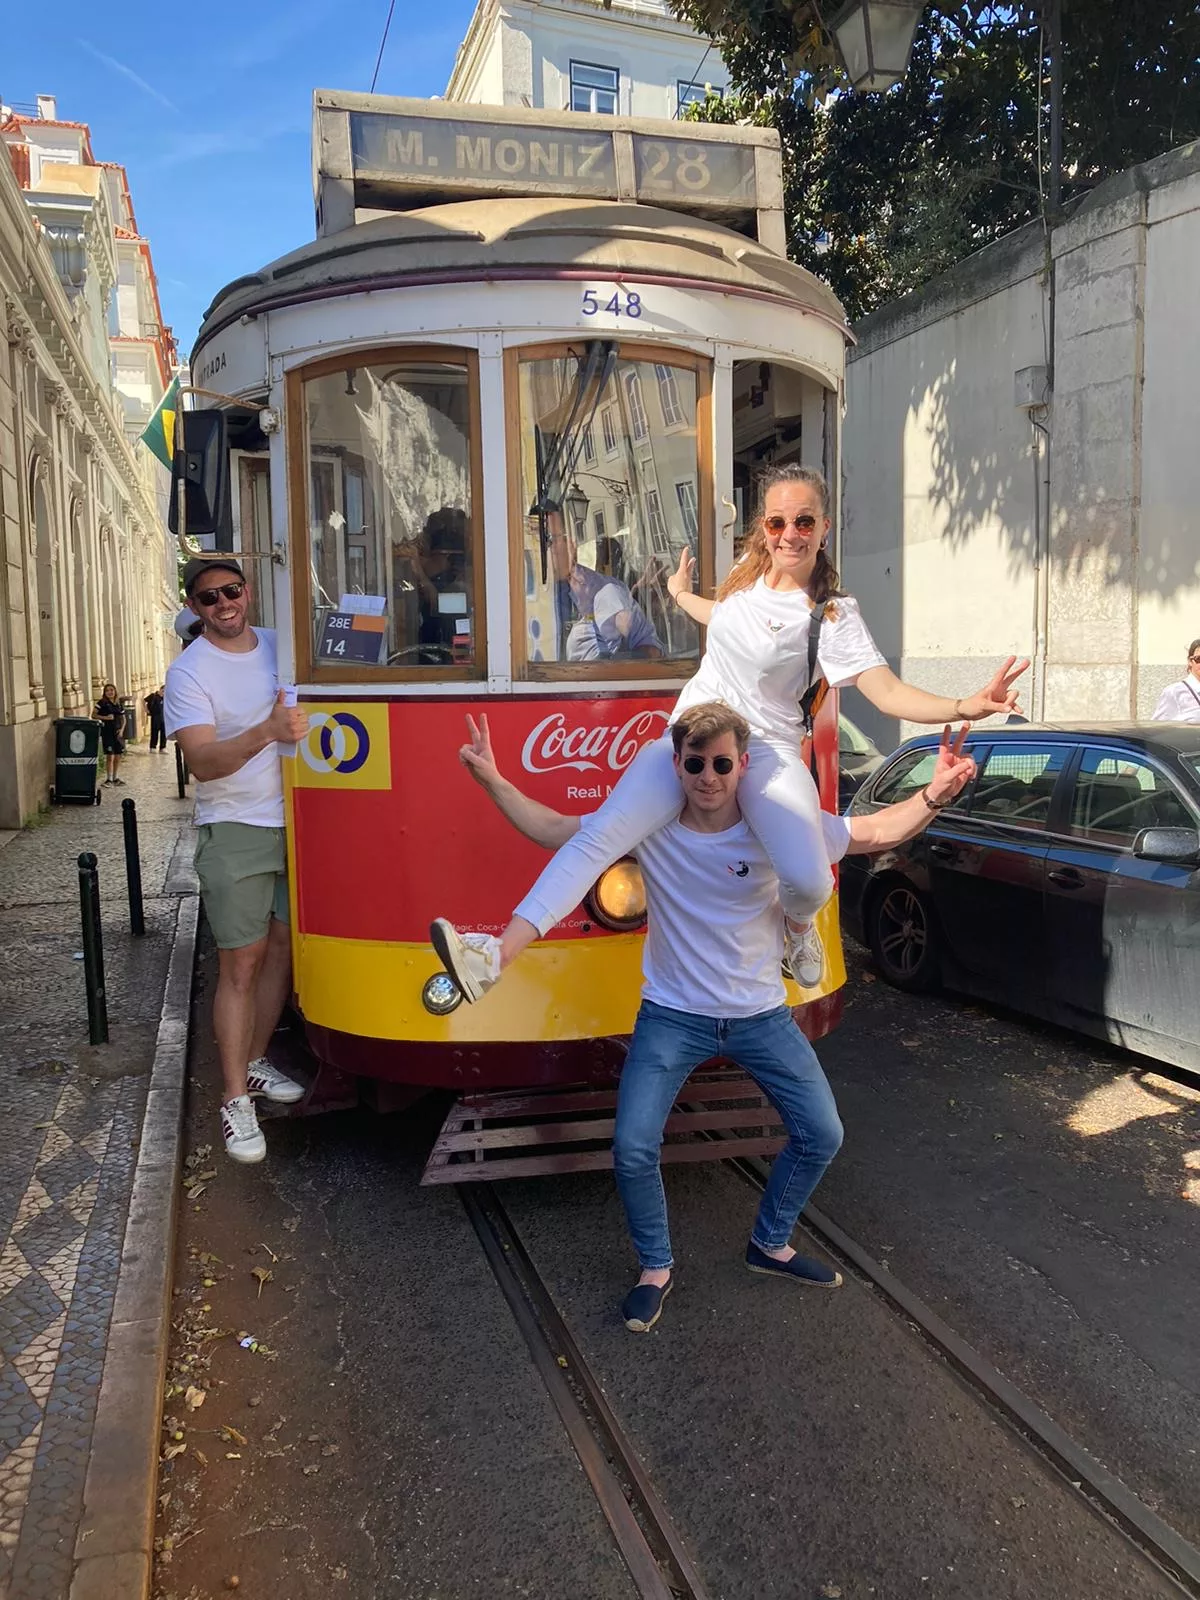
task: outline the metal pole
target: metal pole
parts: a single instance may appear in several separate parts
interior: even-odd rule
[[[136,937],[145,936],[145,925],[135,800],[126,797],[122,802],[125,859],[130,916],[131,933]]]
[[[1063,162],[1062,137],[1062,106],[1063,72],[1061,20],[1062,16],[1062,0],[1044,0],[1046,35],[1050,66],[1050,104],[1048,202],[1049,217],[1052,223],[1057,220],[1060,212]]]
[[[90,1043],[94,1045],[107,1043],[109,1038],[106,1001],[97,863],[97,857],[92,852],[83,852],[78,858],[82,935]]]
[[[178,796],[181,800],[186,798],[186,787],[189,774],[179,741],[175,740],[175,755]]]

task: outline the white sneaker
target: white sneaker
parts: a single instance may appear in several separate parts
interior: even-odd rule
[[[814,988],[820,984],[825,968],[823,947],[815,923],[794,924],[785,917],[784,926],[786,963],[795,981],[803,988]]]
[[[293,1104],[302,1099],[305,1092],[304,1086],[289,1078],[271,1064],[265,1056],[249,1063],[247,1070],[248,1093],[252,1096],[261,1096],[272,1102],[282,1104]]]
[[[242,1163],[255,1163],[264,1160],[266,1152],[266,1141],[260,1129],[252,1100],[245,1094],[222,1104],[220,1116],[226,1151],[233,1160]]]
[[[447,973],[451,976],[468,1002],[478,1001],[501,977],[499,941],[491,934],[476,934],[460,935],[446,919],[437,919],[431,924],[430,935],[432,944]]]

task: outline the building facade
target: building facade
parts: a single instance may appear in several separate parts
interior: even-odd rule
[[[52,97],[40,97],[35,115],[0,106],[0,285],[4,314],[0,361],[0,829],[20,826],[44,803],[53,780],[54,720],[61,715],[86,715],[109,680],[140,709],[143,696],[161,681],[173,649],[172,619],[178,607],[177,560],[164,526],[168,474],[137,440],[171,380],[176,354],[170,330],[163,324],[149,247],[139,235],[123,167],[95,160],[87,125],[59,120]]]
[[[704,98],[707,87],[723,94],[729,77],[718,51],[673,15],[665,0],[479,0],[455,63],[444,98],[451,101],[670,119],[692,100]]]
[[[1189,642],[1200,635],[1200,452],[1196,447],[1195,356],[1200,347],[1200,308],[1193,283],[1200,252],[1200,148],[1192,144],[1103,183],[1048,234],[1035,223],[986,248],[918,292],[863,319],[848,364],[841,568],[891,664],[908,682],[955,696],[977,688],[1004,655],[1028,655],[1034,667],[1021,688],[1024,707],[1033,718],[1070,721],[1147,718],[1165,684],[1182,676]],[[849,714],[887,740],[905,734],[855,696]]]

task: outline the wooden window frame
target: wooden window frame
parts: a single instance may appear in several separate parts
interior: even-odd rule
[[[289,542],[297,681],[314,684],[379,684],[453,682],[486,683],[488,676],[486,614],[486,549],[483,525],[483,475],[478,351],[467,347],[432,344],[389,344],[350,348],[290,370],[285,378],[285,430],[288,474]],[[310,381],[353,366],[361,368],[412,362],[460,367],[466,372],[468,395],[468,479],[471,537],[471,584],[474,663],[469,665],[447,664],[411,667],[318,664],[314,659],[309,520],[310,467],[305,385]]]
[[[629,680],[678,681],[693,674],[704,651],[704,629],[700,627],[695,666],[690,658],[675,660],[634,659],[627,661],[608,660],[602,663],[532,662],[526,660],[524,560],[525,515],[522,500],[519,367],[523,361],[564,358],[580,350],[580,339],[510,346],[504,351],[505,438],[508,467],[509,559],[512,630],[511,671],[514,682],[560,682],[580,684]],[[696,431],[698,490],[697,591],[710,596],[715,586],[715,522],[712,427],[713,360],[706,355],[661,344],[618,343],[618,359],[672,365],[693,371],[696,384]]]

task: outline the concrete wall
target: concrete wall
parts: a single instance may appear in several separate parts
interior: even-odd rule
[[[976,690],[1004,654],[1030,655],[1036,665],[1023,697],[1026,711],[1054,720],[1093,720],[1148,715],[1163,684],[1179,676],[1188,642],[1200,633],[1200,454],[1195,445],[1194,361],[1200,345],[1200,315],[1192,287],[1200,238],[1200,150],[1189,146],[1121,176],[1096,191],[1049,238],[1034,224],[982,251],[921,291],[863,320],[848,368],[842,568],[891,663],[908,682],[955,696]],[[1046,406],[1021,405],[1015,374],[1043,366],[1054,369]],[[846,709],[877,737],[892,740],[906,733],[852,695]]]

